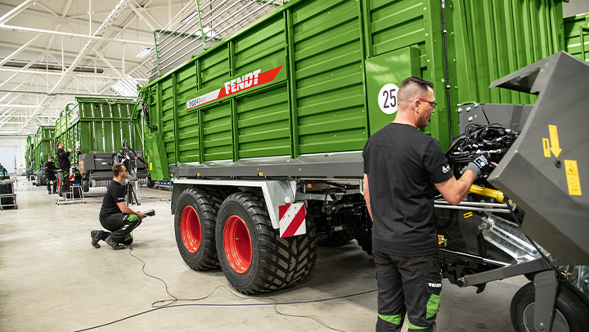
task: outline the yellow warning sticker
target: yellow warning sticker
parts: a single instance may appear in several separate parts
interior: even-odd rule
[[[462,216],[466,219],[467,218],[469,218],[473,216],[473,213],[470,211],[466,213]]]
[[[560,147],[557,126],[555,125],[549,125],[549,130],[551,145],[551,150],[554,154],[557,159],[562,151]]]
[[[548,138],[544,138],[542,139],[543,145],[544,157],[550,158],[551,156],[550,145],[550,141]]]
[[[151,162],[150,161],[149,166],[150,171],[153,171],[153,166]]]
[[[569,193],[569,195],[580,196],[582,195],[580,178],[578,169],[577,160],[564,160],[564,162]]]

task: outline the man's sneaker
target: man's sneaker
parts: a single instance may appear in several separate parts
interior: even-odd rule
[[[99,243],[98,245],[99,240],[101,240],[101,232],[98,230],[94,230],[92,231],[91,232],[91,239],[92,237],[91,243],[93,247],[97,248],[97,249],[101,247]]]
[[[111,236],[110,236],[106,238],[105,242],[111,246],[114,250],[118,250],[125,249],[125,246],[120,244],[117,242],[113,240]]]

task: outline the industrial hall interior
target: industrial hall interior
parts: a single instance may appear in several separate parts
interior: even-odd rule
[[[0,331],[74,331],[437,332],[589,332],[589,132],[583,123],[589,123],[589,0],[0,0]]]

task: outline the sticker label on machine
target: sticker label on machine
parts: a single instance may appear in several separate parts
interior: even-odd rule
[[[280,66],[264,72],[259,69],[253,71],[237,77],[224,83],[224,87],[217,89],[193,99],[187,101],[187,110],[189,110],[234,94],[274,81],[283,66]]]
[[[568,190],[570,196],[582,196],[581,184],[577,160],[573,160],[565,159],[564,162],[565,173]],[[560,145],[557,125],[549,124],[548,129],[549,138],[542,138],[542,145],[545,158],[552,158],[552,154],[557,159],[563,151]]]
[[[283,238],[289,237],[297,235],[301,235],[306,233],[305,212],[305,203],[298,203],[296,204],[291,204],[283,205],[279,206],[279,219],[280,237]]]
[[[379,92],[378,99],[378,104],[382,112],[386,114],[393,114],[397,111],[398,107],[397,96],[398,88],[395,84],[390,83],[383,85]]]

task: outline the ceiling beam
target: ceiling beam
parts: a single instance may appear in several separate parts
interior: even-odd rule
[[[43,75],[51,75],[60,76],[64,74],[60,72],[54,72],[42,70],[30,70],[18,69],[0,68],[0,72],[14,72],[26,74]],[[119,76],[109,76],[97,74],[74,73],[75,72],[70,75],[76,75],[79,77],[91,78],[114,79],[122,79],[127,77]],[[141,81],[148,81],[148,79],[139,78],[135,78],[136,80]],[[70,65],[67,69],[72,68]]]
[[[32,28],[2,24],[0,24],[0,29],[32,33],[38,33],[43,34],[70,37],[78,38],[88,40],[97,41],[114,42],[118,43],[138,45],[145,46],[153,46],[153,40],[147,41],[131,40],[127,40],[115,38],[106,38],[96,34],[92,35],[88,35],[66,32]]]
[[[31,5],[32,1],[33,0],[26,0],[11,10],[1,17],[0,18],[0,25],[4,24],[19,14],[23,11],[29,6]]]
[[[40,35],[38,35],[34,37],[26,43],[24,44],[12,53],[6,57],[1,61],[0,62],[0,66],[2,66],[7,62],[14,58],[15,57],[28,47],[40,37]]]

